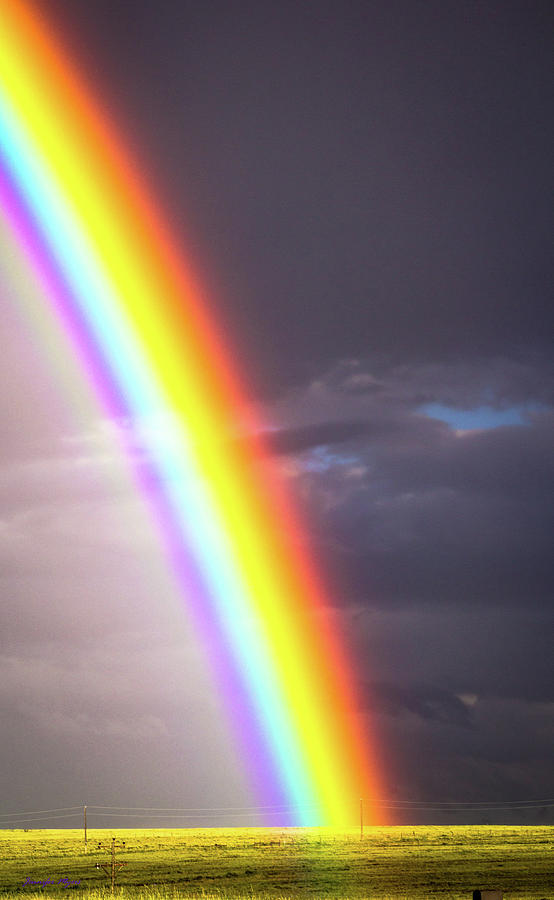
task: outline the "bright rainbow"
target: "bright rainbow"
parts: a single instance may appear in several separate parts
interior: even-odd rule
[[[245,408],[244,394],[229,363],[223,344],[207,314],[199,289],[167,231],[143,183],[108,122],[37,9],[25,0],[3,0],[0,18],[0,195],[5,213],[42,286],[81,355],[87,373],[113,416],[133,427],[143,425],[141,452],[130,446],[130,454],[161,531],[187,607],[203,639],[218,680],[258,803],[268,808],[268,820],[296,824],[355,824],[359,797],[380,798],[376,763],[359,726],[352,678],[317,577],[303,549],[300,529],[259,439],[233,441],[238,410]]]

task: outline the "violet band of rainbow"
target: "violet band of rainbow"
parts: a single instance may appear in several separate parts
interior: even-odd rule
[[[287,793],[282,785],[276,785],[272,794],[267,789],[272,783],[275,764],[267,742],[260,740],[258,720],[249,695],[245,693],[243,682],[239,679],[236,665],[229,655],[226,644],[221,643],[220,623],[213,618],[213,606],[194,600],[204,598],[206,590],[183,535],[176,533],[174,518],[164,500],[166,495],[159,488],[159,471],[144,455],[137,455],[137,447],[132,440],[125,441],[127,431],[123,428],[118,431],[133,468],[137,483],[146,496],[171,562],[181,593],[187,597],[187,610],[216,671],[216,679],[230,717],[230,723],[247,754],[251,766],[250,778],[256,796],[262,796],[273,806],[287,806]],[[108,413],[117,421],[128,415],[129,409],[98,354],[96,345],[91,342],[85,324],[78,320],[71,292],[64,282],[26,209],[20,202],[5,174],[5,168],[0,166],[0,208],[28,259],[45,298],[51,302],[78,352],[89,378]],[[277,815],[281,822],[287,811]]]
[[[280,804],[291,808],[290,824],[353,824],[359,796],[379,798],[380,780],[373,744],[361,728],[353,676],[311,561],[307,558],[297,520],[278,480],[259,465],[260,446],[232,440],[237,408],[244,404],[240,386],[214,324],[209,320],[201,294],[132,163],[59,43],[34,6],[23,0],[5,0],[0,21],[0,153],[7,186],[5,209],[63,326],[80,353],[88,375],[114,416],[126,417],[141,433],[140,485],[148,498],[179,580],[184,601],[196,621],[227,702],[260,805]],[[129,458],[137,468],[137,448],[129,447]]]

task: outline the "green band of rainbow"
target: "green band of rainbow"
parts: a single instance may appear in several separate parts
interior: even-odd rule
[[[3,206],[48,297],[81,353],[87,373],[115,414],[135,423],[164,422],[164,427],[143,429],[140,459],[131,453],[162,530],[186,603],[202,633],[242,744],[246,769],[251,773],[259,804],[289,807],[291,824],[347,824],[355,821],[358,796],[379,797],[376,767],[359,724],[351,674],[315,573],[304,551],[298,524],[259,441],[231,441],[238,409],[245,408],[244,396],[213,323],[207,317],[200,292],[132,164],[38,11],[25,0],[4,0],[0,22],[0,167],[4,178]]]

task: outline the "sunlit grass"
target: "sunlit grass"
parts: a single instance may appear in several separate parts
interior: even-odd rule
[[[115,858],[127,864],[117,876],[114,896],[134,900],[172,900],[178,898],[205,900],[356,900],[420,900],[470,900],[474,889],[496,888],[502,890],[506,900],[537,900],[554,897],[553,855],[554,831],[551,827],[514,826],[396,827],[365,828],[363,841],[357,829],[335,831],[324,829],[139,829],[88,830],[88,850],[85,854],[82,830],[0,830],[0,896],[30,900],[107,900],[112,897],[109,880],[96,863],[108,861],[109,852],[105,849],[113,837],[126,845]],[[25,881],[56,880],[64,878],[79,882],[76,887],[24,885]]]

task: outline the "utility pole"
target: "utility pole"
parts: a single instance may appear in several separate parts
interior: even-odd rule
[[[115,837],[113,837],[109,848],[101,843],[98,844],[98,849],[109,849],[111,853],[111,859],[104,863],[97,863],[96,867],[102,869],[108,877],[111,877],[111,891],[113,894],[115,883],[115,878],[121,868],[128,864],[126,862],[116,861],[116,851],[121,850],[125,848],[125,842],[120,844],[116,843]]]
[[[363,840],[363,798],[360,798],[360,840]]]
[[[86,854],[87,852],[87,823],[86,812],[87,808],[85,804],[83,808],[84,822],[84,850]]]

